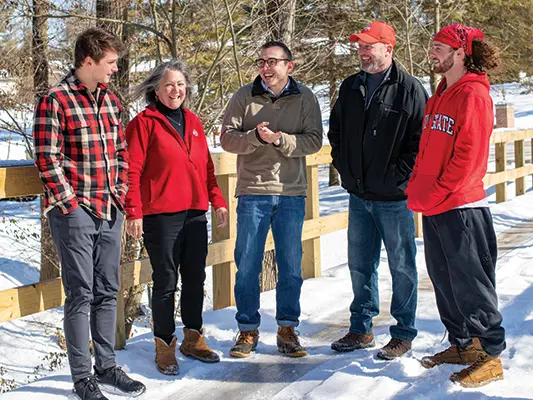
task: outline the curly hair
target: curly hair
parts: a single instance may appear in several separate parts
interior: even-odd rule
[[[470,56],[465,55],[464,63],[468,71],[478,74],[486,73],[489,70],[499,67],[501,62],[498,48],[485,40],[474,39],[472,43],[472,55]]]

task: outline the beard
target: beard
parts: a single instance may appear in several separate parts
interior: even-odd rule
[[[453,65],[453,54],[450,54],[447,58],[442,61],[438,61],[438,63],[433,65],[433,70],[434,72],[439,74],[443,74],[450,70]]]
[[[372,57],[369,61],[365,61],[360,58],[360,67],[362,71],[369,73],[374,73],[378,71],[384,64],[383,60],[380,58]]]

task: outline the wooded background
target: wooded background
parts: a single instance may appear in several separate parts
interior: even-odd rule
[[[132,101],[130,90],[145,77],[158,62],[175,57],[185,60],[190,66],[195,84],[194,95],[187,104],[202,120],[207,134],[214,143],[224,108],[237,88],[253,79],[257,72],[253,62],[257,58],[259,47],[267,40],[281,40],[288,44],[296,58],[295,79],[321,90],[319,94],[330,100],[323,104],[333,104],[341,80],[359,70],[356,46],[349,42],[349,35],[360,30],[370,22],[380,20],[390,23],[396,30],[397,40],[393,57],[406,70],[417,77],[428,77],[433,91],[438,79],[432,72],[427,52],[432,37],[440,27],[456,22],[478,27],[501,49],[502,67],[491,76],[492,83],[517,81],[521,72],[529,76],[533,73],[533,23],[533,0],[357,0],[88,0],[24,0],[20,1],[0,0],[0,72],[14,83],[13,91],[0,92],[0,129],[23,137],[27,144],[28,157],[32,157],[31,128],[16,115],[31,115],[36,99],[51,85],[61,79],[72,66],[74,40],[81,31],[91,26],[101,26],[118,34],[127,46],[127,51],[119,60],[119,69],[110,86],[119,97],[125,109],[123,123],[127,123],[142,105]],[[50,279],[59,275],[57,259],[47,228],[43,222],[41,280]],[[133,259],[139,254],[136,244],[125,240],[124,260]],[[264,287],[269,289],[275,281],[276,268],[265,268]],[[138,294],[131,292],[125,295],[137,307],[141,289]],[[337,178],[336,170],[331,169],[330,181],[333,185]],[[273,264],[273,253],[267,253],[266,262]]]

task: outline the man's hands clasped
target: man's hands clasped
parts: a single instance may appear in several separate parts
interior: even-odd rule
[[[256,127],[259,135],[262,140],[267,143],[271,143],[275,145],[279,145],[280,143],[280,139],[282,135],[283,131],[273,132],[266,126],[270,123],[266,122],[261,122]]]

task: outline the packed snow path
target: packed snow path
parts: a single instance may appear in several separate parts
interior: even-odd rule
[[[375,359],[376,349],[386,344],[389,339],[388,327],[393,321],[388,313],[390,296],[386,258],[383,252],[380,268],[381,314],[373,321],[377,348],[342,354],[338,354],[330,349],[330,343],[344,335],[348,329],[348,309],[351,293],[348,270],[345,264],[327,270],[322,278],[306,281],[302,298],[301,340],[310,353],[306,358],[292,359],[279,354],[275,345],[275,331],[273,292],[263,294],[263,320],[257,352],[248,359],[233,359],[227,356],[235,336],[234,308],[205,313],[208,343],[221,355],[221,363],[208,365],[184,357],[178,352],[181,374],[176,377],[165,377],[157,372],[154,365],[153,341],[150,333],[141,334],[129,340],[125,350],[118,352],[118,362],[148,385],[148,390],[140,399],[170,400],[187,399],[351,399],[371,395],[372,399],[451,398],[472,399],[505,398],[532,398],[532,385],[527,377],[532,372],[529,363],[533,333],[530,324],[532,318],[533,272],[527,267],[533,265],[533,219],[507,217],[497,223],[508,227],[499,234],[499,273],[505,283],[511,280],[518,283],[504,291],[502,310],[508,335],[508,349],[503,355],[506,379],[477,390],[465,390],[448,382],[448,375],[461,368],[456,366],[444,366],[430,370],[423,369],[418,362],[421,357],[444,348],[448,343],[442,341],[444,330],[436,312],[432,287],[423,264],[423,247],[419,245],[419,307],[417,321],[419,335],[409,356],[390,362]],[[74,399],[67,367],[56,373],[3,395],[1,399]],[[125,397],[107,393],[111,400]],[[524,291],[518,290],[523,281]]]
[[[179,392],[166,397],[165,400],[191,399],[237,399],[300,398],[301,390],[291,394],[292,384],[296,382],[295,386],[309,386],[308,382],[312,380],[313,372],[339,358],[362,360],[372,369],[370,376],[375,377],[381,375],[386,379],[390,362],[383,361],[374,357],[377,348],[342,354],[330,350],[330,343],[344,335],[349,329],[348,310],[341,310],[320,321],[324,328],[310,337],[304,339],[304,343],[310,354],[307,358],[291,359],[278,354],[275,345],[260,343],[256,354],[247,359],[227,362],[223,359],[221,364],[211,370],[205,368],[205,373],[198,376],[190,376],[191,382],[180,386]],[[498,236],[499,266],[505,265],[516,249],[533,245],[533,219],[516,225]],[[389,313],[390,298],[381,298],[381,313],[374,321],[374,331],[386,331],[393,320]],[[428,276],[424,275],[419,280],[419,292],[420,300],[433,295],[433,288]],[[415,395],[405,393],[406,398]]]

